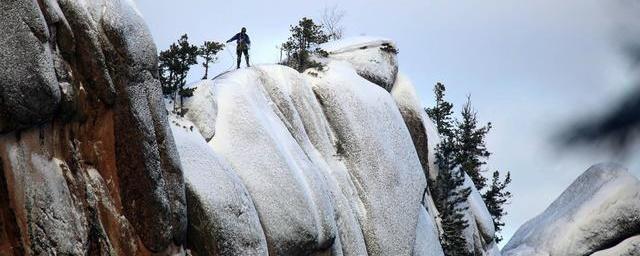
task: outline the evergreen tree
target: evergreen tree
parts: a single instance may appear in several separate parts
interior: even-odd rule
[[[464,188],[465,175],[456,161],[457,142],[453,128],[452,109],[452,104],[444,100],[446,87],[441,83],[437,83],[434,88],[434,92],[436,97],[436,106],[432,108],[426,109],[428,115],[435,122],[441,137],[441,141],[436,148],[436,164],[438,165],[439,171],[436,182],[432,182],[429,187],[440,217],[443,231],[440,238],[443,249],[446,255],[454,256],[463,255],[473,255],[467,249],[466,242],[463,233],[468,224],[464,217],[464,213],[467,209],[464,204],[471,191],[468,187]]]
[[[456,161],[461,167],[470,177],[478,190],[482,190],[486,185],[486,178],[482,176],[481,172],[483,172],[482,166],[486,164],[485,160],[492,154],[486,149],[485,137],[492,127],[490,122],[486,126],[478,127],[477,122],[477,113],[472,109],[470,97],[468,97],[461,113],[462,121],[456,121],[456,126],[455,133],[457,138],[456,153]]]
[[[493,221],[496,233],[495,238],[494,238],[497,244],[503,239],[499,234],[505,224],[501,219],[507,214],[504,207],[512,196],[510,192],[506,190],[507,187],[511,182],[510,172],[507,172],[504,181],[500,181],[500,174],[498,171],[494,171],[492,180],[491,184],[486,192],[482,196],[483,200],[485,203],[489,212],[492,216]]]
[[[193,95],[194,88],[183,88],[186,84],[186,78],[191,66],[197,63],[198,47],[190,44],[188,41],[188,37],[185,33],[177,42],[170,45],[169,49],[160,52],[159,57],[160,79],[162,87],[163,93],[174,100],[174,110],[178,109],[182,112],[182,101],[183,97],[188,97]],[[175,103],[179,100],[181,105],[177,108]]]
[[[436,104],[433,108],[427,108],[426,111],[428,115],[432,120],[435,124],[438,132],[443,136],[453,136],[453,117],[452,119],[453,111],[453,105],[450,103],[444,100],[445,93],[446,89],[443,83],[438,82],[434,87],[435,100]]]
[[[306,69],[314,67],[321,67],[321,64],[311,59],[313,54],[317,54],[325,57],[328,54],[316,46],[326,42],[329,40],[329,36],[325,32],[322,25],[315,24],[313,20],[305,17],[300,20],[298,26],[291,26],[290,30],[291,34],[287,42],[282,44],[282,50],[287,53],[287,58],[284,64],[289,66],[303,73]]]
[[[212,41],[205,41],[202,46],[200,46],[198,54],[204,60],[202,64],[202,65],[205,69],[205,73],[202,79],[204,80],[208,78],[208,71],[210,64],[215,63],[217,59],[217,55],[219,51],[220,51],[224,48],[224,44]]]

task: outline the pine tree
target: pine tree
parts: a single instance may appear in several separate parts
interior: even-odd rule
[[[446,89],[443,83],[438,82],[434,87],[433,92],[434,90],[436,105],[432,108],[427,108],[426,111],[429,117],[432,119],[436,126],[438,132],[443,136],[452,136],[453,128],[452,124],[453,120],[452,116],[453,114],[453,105],[450,103],[444,100],[445,93]]]
[[[491,128],[491,123],[488,123],[486,126],[478,127],[477,122],[477,114],[471,105],[470,97],[469,96],[461,112],[462,121],[456,121],[456,126],[455,133],[457,138],[456,153],[456,161],[461,167],[470,177],[478,190],[482,190],[486,185],[486,178],[482,176],[481,172],[483,172],[482,166],[486,164],[485,160],[492,154],[487,150],[485,140],[487,134]]]
[[[199,47],[198,55],[204,60],[202,64],[202,65],[205,69],[205,73],[202,79],[204,80],[208,78],[208,72],[210,64],[215,63],[217,59],[217,55],[219,51],[220,51],[224,48],[224,44],[212,41],[205,41],[202,46]]]
[[[160,52],[159,57],[160,79],[162,87],[163,93],[174,100],[174,110],[178,109],[182,112],[182,101],[183,97],[191,97],[195,88],[183,88],[186,84],[186,78],[191,66],[197,63],[198,47],[190,44],[188,41],[188,37],[185,33],[177,42],[170,45],[169,49]],[[175,102],[180,101],[179,109],[176,107]]]
[[[311,58],[314,53],[322,56],[326,56],[326,53],[319,48],[317,46],[328,41],[330,36],[325,33],[322,25],[315,24],[313,20],[305,17],[300,20],[298,26],[291,26],[290,31],[292,33],[287,42],[283,43],[282,48],[287,54],[287,59],[285,64],[303,73],[306,69],[314,67],[321,67],[321,64],[312,60]]]
[[[464,213],[467,209],[465,203],[471,191],[469,187],[464,187],[465,175],[461,168],[456,168],[452,150],[454,142],[452,138],[445,138],[439,145],[436,154],[437,163],[439,167],[440,171],[437,177],[436,185],[432,195],[440,216],[443,232],[440,239],[445,255],[453,256],[464,255],[473,255],[467,249],[467,244],[463,232],[468,226]]]
[[[440,238],[445,255],[473,255],[467,250],[466,241],[463,234],[464,229],[468,227],[468,223],[464,218],[464,213],[467,209],[464,204],[471,191],[468,187],[464,188],[465,175],[456,162],[456,139],[453,127],[452,111],[453,105],[444,99],[446,87],[441,83],[437,83],[434,88],[434,92],[436,97],[436,106],[432,108],[426,109],[427,115],[435,122],[441,137],[441,141],[436,148],[436,163],[439,168],[439,173],[435,182],[432,181],[429,187],[440,217],[443,231]]]
[[[486,192],[482,196],[483,200],[485,203],[489,212],[492,216],[493,221],[496,233],[495,238],[494,238],[497,244],[503,239],[499,234],[505,224],[502,219],[507,213],[504,207],[512,196],[510,192],[506,190],[507,187],[511,182],[510,172],[507,172],[504,181],[500,181],[500,174],[498,171],[494,171],[492,180],[491,184]]]

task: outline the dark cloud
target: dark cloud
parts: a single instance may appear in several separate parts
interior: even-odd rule
[[[631,73],[636,76],[631,79],[637,82],[633,89],[616,104],[612,104],[606,115],[576,122],[572,127],[560,135],[565,145],[573,145],[585,143],[599,143],[603,142],[607,144],[617,151],[627,151],[634,145],[640,142],[640,25],[638,15],[640,12],[640,1],[636,0],[619,0],[612,17],[616,20],[618,27],[616,36],[614,35],[617,40],[625,59],[630,63]]]

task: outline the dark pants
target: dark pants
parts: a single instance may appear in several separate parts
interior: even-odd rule
[[[247,67],[250,67],[248,49],[247,45],[238,44],[236,49],[237,57],[237,67],[239,70],[241,62],[241,57],[244,52]]]

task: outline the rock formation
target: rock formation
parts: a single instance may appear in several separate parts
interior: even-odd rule
[[[508,256],[565,255],[617,255],[640,255],[640,181],[621,166],[614,164],[600,164],[592,167],[579,177],[542,213],[522,226],[515,234],[503,249],[503,254]]]
[[[65,254],[80,255],[126,255],[158,253],[170,253],[181,250],[186,238],[186,203],[181,166],[162,102],[157,75],[156,49],[144,22],[129,1],[13,0],[0,2],[0,30],[5,37],[0,47],[0,101],[0,169],[0,255],[35,255]]]
[[[197,219],[202,225],[189,225],[188,245],[197,254],[206,254],[209,250],[224,251],[230,254],[285,255],[296,254],[369,255],[444,255],[440,246],[437,212],[427,191],[426,175],[437,176],[432,149],[438,140],[409,79],[398,73],[394,43],[390,40],[374,38],[356,38],[330,43],[329,57],[317,59],[326,66],[321,70],[311,69],[301,74],[290,68],[276,65],[259,66],[222,75],[212,81],[205,81],[194,84],[194,96],[183,102],[187,111],[184,118],[174,117],[172,125],[186,176],[189,219]],[[469,197],[468,232],[469,249],[481,255],[500,255],[493,241],[493,224],[478,192]],[[226,239],[195,240],[195,234],[203,234],[204,225],[214,225],[218,231],[210,231],[206,235],[213,238],[226,233]],[[215,197],[211,187],[237,194],[234,201]],[[192,211],[191,205],[210,208],[206,211]],[[234,217],[232,209],[241,209]]]

